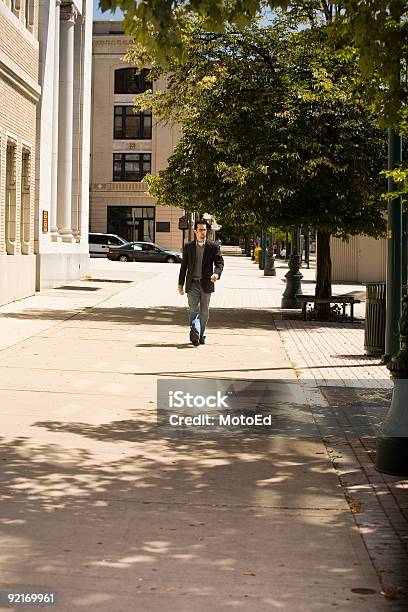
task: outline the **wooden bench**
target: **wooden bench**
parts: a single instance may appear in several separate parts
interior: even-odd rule
[[[302,304],[303,321],[307,319],[307,314],[306,309],[308,303],[319,304],[342,304],[343,315],[345,316],[346,312],[346,305],[350,305],[350,316],[351,322],[354,322],[354,305],[360,303],[361,301],[352,296],[347,295],[343,296],[333,296],[330,298],[316,298],[312,295],[301,295],[296,297],[297,301]]]

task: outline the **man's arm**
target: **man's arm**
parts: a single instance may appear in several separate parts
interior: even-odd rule
[[[214,265],[214,274],[217,274],[218,278],[220,278],[224,267],[224,260],[221,254],[219,245],[215,245],[216,249],[215,254],[213,259]]]
[[[184,286],[186,275],[188,264],[188,255],[187,244],[185,244],[183,248],[183,252],[182,261],[180,268],[178,283],[178,286],[179,290],[184,287]]]

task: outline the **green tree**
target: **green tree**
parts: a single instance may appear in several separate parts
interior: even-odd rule
[[[138,104],[153,107],[154,114],[167,121],[179,120],[183,129],[182,139],[169,160],[168,169],[149,179],[150,190],[160,204],[177,205],[187,209],[213,213],[217,219],[255,224],[288,228],[303,225],[318,228],[318,262],[316,296],[329,298],[331,290],[330,237],[363,234],[379,236],[384,229],[383,209],[379,196],[382,185],[379,173],[384,166],[386,152],[383,132],[376,127],[375,116],[360,102],[356,102],[352,94],[355,70],[355,58],[352,52],[347,55],[337,53],[323,29],[290,32],[283,26],[267,28],[253,26],[240,32],[229,29],[223,34],[208,33],[191,23],[185,30],[184,46],[188,52],[188,60],[172,59],[167,69],[168,88],[152,96],[139,96]],[[157,76],[165,69],[155,65],[152,72]],[[136,60],[137,52],[130,52],[129,59]]]

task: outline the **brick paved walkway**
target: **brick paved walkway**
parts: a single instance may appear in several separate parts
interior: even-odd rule
[[[317,385],[349,386],[383,388],[393,388],[387,368],[381,364],[379,359],[365,356],[363,351],[364,337],[363,323],[324,323],[313,321],[303,321],[299,318],[295,320],[281,319],[279,313],[275,313],[276,328],[280,331],[284,345],[297,372],[300,377],[313,380]]]

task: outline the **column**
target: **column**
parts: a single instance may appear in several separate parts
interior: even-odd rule
[[[7,255],[6,245],[5,230],[6,225],[5,222],[6,198],[6,172],[7,150],[7,140],[4,134],[0,131],[1,138],[0,139],[0,255]]]
[[[73,80],[74,58],[74,27],[77,14],[73,4],[62,1],[60,9],[61,20],[60,25],[60,67],[59,90],[59,109],[58,114],[59,118],[58,135],[58,193],[57,216],[58,231],[65,242],[74,242],[71,225],[72,191],[72,145],[73,123]]]
[[[53,114],[52,155],[51,186],[50,222],[51,239],[55,241],[61,240],[58,231],[57,224],[58,174],[58,138],[59,122],[58,118],[59,98],[59,68],[60,54],[59,50],[60,44],[60,0],[56,0],[55,7],[55,23],[54,58],[53,104]]]
[[[73,172],[72,225],[73,235],[79,243],[81,236],[82,195],[83,151],[83,123],[84,101],[83,97],[84,85],[83,81],[84,73],[84,43],[86,20],[85,15],[79,16],[75,25],[74,80],[74,102],[73,107],[74,111],[73,148]]]

